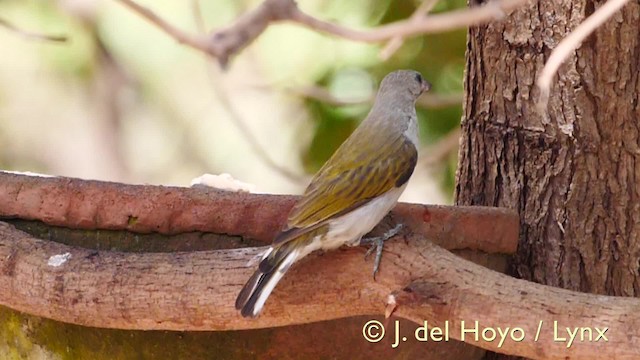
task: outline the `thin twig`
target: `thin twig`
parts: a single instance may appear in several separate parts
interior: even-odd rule
[[[335,106],[343,106],[356,105],[370,103],[373,101],[373,97],[349,99],[339,98],[333,95],[325,88],[314,86],[307,86],[305,87],[288,88],[287,90],[294,94],[305,98],[314,99]],[[421,107],[426,108],[443,108],[462,104],[463,93],[446,94],[444,95],[427,93],[419,98],[416,104]]]
[[[425,148],[419,153],[423,154],[421,163],[426,166],[432,166],[439,163],[451,153],[459,148],[460,130],[458,126],[439,140],[434,144]]]
[[[30,39],[42,41],[59,42],[64,42],[68,41],[68,37],[63,35],[51,35],[32,32],[21,29],[4,19],[0,18],[0,26],[10,30],[15,33],[16,33],[25,38]]]
[[[537,105],[538,111],[542,112],[546,109],[549,98],[551,84],[556,73],[561,64],[568,58],[570,54],[580,46],[585,38],[589,36],[592,32],[606,21],[626,4],[630,0],[609,0],[565,37],[552,52],[540,75],[537,80],[537,84],[540,91],[540,97]]]
[[[443,94],[428,93],[422,96],[417,100],[416,104],[421,107],[434,109],[443,108],[462,105],[463,97],[464,96],[462,92],[459,93]]]
[[[291,87],[285,88],[285,91],[303,98],[316,100],[328,104],[328,105],[341,106],[357,105],[369,103],[373,100],[373,97],[368,97],[364,98],[360,97],[356,98],[340,98],[335,96],[325,88],[317,86],[303,86],[301,87]]]
[[[242,117],[232,104],[225,91],[220,84],[222,83],[215,78],[214,70],[207,65],[207,74],[209,78],[209,82],[213,90],[215,95],[218,99],[234,124],[241,134],[250,145],[255,154],[270,168],[285,177],[295,182],[300,183],[305,182],[307,179],[302,175],[289,170],[278,164],[268,154],[266,150],[258,141],[244,121]],[[204,21],[200,7],[199,0],[192,0],[192,11],[194,19],[199,32],[204,32]]]
[[[367,30],[356,30],[332,23],[317,19],[302,12],[296,8],[292,12],[293,16],[291,20],[309,28],[353,41],[374,43],[391,39],[398,36],[407,37],[427,33],[442,32],[472,26],[503,19],[512,11],[530,0],[494,0],[480,6],[468,9],[462,9],[423,17],[418,21],[404,20],[384,25]]]
[[[260,143],[240,114],[231,102],[225,91],[220,84],[221,82],[214,78],[214,76],[210,70],[209,75],[211,79],[209,82],[216,96],[234,124],[251,147],[254,153],[270,168],[287,178],[297,183],[305,183],[308,179],[303,175],[290,170],[284,167],[279,164],[269,156],[267,151]]]
[[[192,13],[198,32],[202,34],[206,31],[205,28],[205,24],[201,9],[199,0],[192,0],[191,3]]]
[[[400,36],[396,36],[391,39],[383,48],[379,53],[379,57],[384,61],[388,60],[402,45],[404,42],[404,37]],[[423,17],[427,15],[433,8],[439,0],[424,0],[415,11],[409,19],[408,21],[418,22]]]
[[[183,31],[175,27],[146,7],[142,6],[131,0],[117,0],[147,20],[172,37],[178,42],[209,53],[210,51],[207,39],[203,37],[194,36]]]
[[[464,9],[428,16],[424,16],[417,20],[412,19],[395,22],[367,30],[356,30],[315,18],[299,10],[294,0],[266,0],[258,7],[242,15],[226,28],[219,30],[208,36],[199,36],[186,33],[173,26],[148,9],[130,0],[117,0],[152,23],[178,41],[191,47],[202,51],[217,59],[223,67],[227,64],[229,58],[254,41],[271,23],[288,20],[311,29],[358,42],[377,42],[384,41],[398,37],[407,37],[427,33],[439,32],[477,25],[504,18],[509,13],[530,0],[495,0],[471,9]]]

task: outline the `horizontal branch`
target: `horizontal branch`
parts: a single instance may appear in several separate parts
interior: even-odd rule
[[[242,15],[226,28],[219,30],[208,36],[190,34],[175,27],[149,9],[138,4],[132,0],[118,0],[124,5],[159,28],[177,41],[199,50],[217,59],[224,68],[228,62],[229,58],[250,44],[273,22],[290,21],[313,30],[358,42],[380,42],[399,37],[409,37],[427,33],[441,32],[490,22],[502,19],[512,11],[526,3],[529,0],[494,0],[473,8],[419,17],[387,24],[369,30],[357,30],[318,19],[301,11],[294,0],[266,0],[256,8]]]
[[[325,88],[313,86],[286,89],[290,92],[304,98],[313,99],[331,105],[341,106],[365,104],[369,104],[373,102],[374,98],[373,96],[365,98],[347,99],[342,99],[335,96]],[[437,94],[429,92],[419,97],[415,105],[425,108],[441,108],[455,106],[461,106],[463,99],[463,93],[443,94]]]
[[[33,40],[46,41],[50,42],[59,43],[65,42],[68,40],[67,36],[61,35],[53,35],[24,30],[18,27],[6,20],[0,17],[0,27],[3,27],[27,39]]]
[[[448,31],[482,24],[503,19],[512,11],[525,4],[528,0],[493,0],[472,8],[456,10],[443,13],[428,15],[419,18],[399,21],[367,30],[356,30],[314,18],[298,10],[291,11],[292,16],[291,20],[311,29],[354,41],[374,43],[389,40],[396,37],[408,37],[422,34]]]
[[[522,341],[474,340],[471,333],[466,334],[465,341],[490,350],[534,358],[590,358],[596,353],[603,358],[640,357],[640,315],[637,311],[640,300],[578,293],[519,280],[492,271],[462,259],[414,234],[388,242],[377,282],[371,279],[370,265],[363,261],[364,249],[343,249],[323,255],[311,255],[295,265],[283,279],[267,303],[264,312],[256,319],[243,319],[234,308],[234,300],[241,286],[253,270],[255,259],[262,248],[170,253],[125,253],[82,249],[33,238],[0,221],[0,304],[27,313],[87,326],[129,329],[206,330],[232,330],[281,326],[361,315],[382,314],[390,308],[399,316],[421,324],[426,320],[432,326],[443,326],[448,321],[450,339],[462,339],[461,325],[464,320],[468,330],[478,320],[480,335],[484,328],[519,329],[525,336]],[[554,341],[554,320],[559,330],[556,337],[570,338],[565,328],[592,328],[592,337],[575,340],[569,347],[566,342]],[[605,333],[608,342],[594,342],[597,328]],[[404,336],[414,335],[414,329],[404,329]],[[387,336],[393,336],[393,329],[387,329]],[[534,339],[540,324],[539,338]]]
[[[124,230],[141,233],[175,234],[196,231],[241,236],[270,243],[285,222],[287,214],[297,197],[291,196],[238,193],[199,187],[195,188],[133,185],[59,177],[38,177],[0,171],[0,218],[16,218],[41,221],[47,224],[78,229],[88,229]],[[399,204],[385,221],[391,226],[391,222],[405,224],[411,232],[419,233],[448,249],[474,249],[489,253],[512,253],[516,250],[519,231],[519,221],[516,213],[507,209],[484,207],[463,207],[405,204]]]
[[[395,36],[387,43],[379,53],[379,57],[384,61],[388,60],[402,45],[404,42],[404,38],[401,36]],[[409,21],[418,21],[425,16],[434,8],[438,1],[439,0],[423,0],[408,20]]]

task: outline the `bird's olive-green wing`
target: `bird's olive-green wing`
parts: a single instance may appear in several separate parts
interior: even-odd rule
[[[414,144],[402,134],[393,139],[386,138],[382,141],[362,140],[348,141],[343,144],[312,180],[302,197],[290,212],[287,224],[283,230],[275,239],[273,244],[278,245],[295,238],[322,225],[331,219],[347,213],[394,188],[404,185],[413,173],[417,160],[417,150]],[[373,144],[385,144],[380,147]],[[389,136],[383,133],[378,136]]]

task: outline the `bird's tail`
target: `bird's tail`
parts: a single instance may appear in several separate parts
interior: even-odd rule
[[[255,317],[260,313],[265,302],[279,281],[292,264],[296,261],[299,253],[299,248],[295,246],[295,242],[286,243],[281,246],[269,248],[263,257],[257,269],[241,290],[236,300],[235,305],[236,309],[241,309],[241,315],[244,317]]]

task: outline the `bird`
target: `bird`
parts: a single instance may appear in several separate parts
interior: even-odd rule
[[[381,82],[371,109],[366,117],[314,176],[301,197],[289,212],[287,222],[262,256],[257,268],[237,296],[235,307],[243,317],[255,318],[261,311],[270,294],[292,264],[314,251],[335,249],[343,245],[355,246],[368,241],[378,249],[374,268],[374,277],[381,259],[383,242],[397,234],[401,224],[382,236],[370,239],[361,239],[367,234],[382,220],[397,202],[414,170],[418,154],[418,128],[415,102],[420,95],[430,90],[431,85],[419,72],[412,70],[397,70],[386,75]]]

